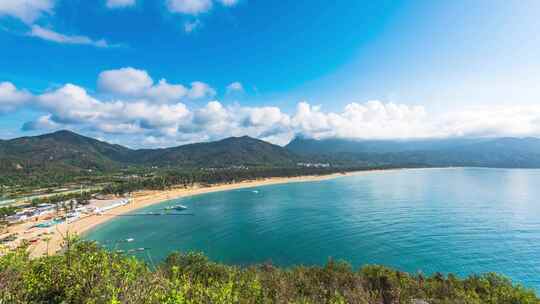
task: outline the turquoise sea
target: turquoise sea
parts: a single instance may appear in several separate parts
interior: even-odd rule
[[[540,292],[540,170],[522,170],[455,168],[388,171],[365,173],[322,181],[276,185],[199,195],[163,203],[135,211],[135,213],[160,212],[166,206],[180,203],[190,208],[183,213],[193,213],[193,216],[126,216],[109,221],[88,233],[86,237],[118,249],[145,247],[150,249],[138,254],[154,264],[173,251],[201,251],[214,260],[232,264],[250,264],[270,261],[276,265],[324,264],[329,257],[346,260],[356,266],[367,264],[381,264],[412,272],[452,272],[463,276],[471,273],[498,272]],[[127,238],[135,238],[133,243],[114,243]]]

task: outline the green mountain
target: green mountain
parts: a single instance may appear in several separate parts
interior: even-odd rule
[[[137,162],[143,164],[147,164],[159,166],[174,166],[203,167],[246,166],[289,166],[294,164],[294,160],[298,158],[291,152],[279,146],[246,136],[241,137],[231,137],[219,141],[211,142],[190,144],[171,148],[147,150],[138,150],[134,152]]]
[[[68,131],[60,131],[32,137],[25,137],[0,141],[0,178],[15,174],[19,176],[49,174],[61,175],[94,172],[114,172],[126,167],[209,168],[223,168],[243,166],[254,167],[296,167],[298,162],[320,162],[343,167],[368,167],[381,166],[404,167],[440,166],[467,166],[525,168],[540,168],[540,138],[447,139],[416,141],[356,141],[336,139],[320,140],[296,138],[285,147],[278,146],[256,139],[245,136],[228,138],[218,141],[192,144],[162,149],[142,149],[136,150],[87,137]]]
[[[58,171],[79,172],[93,170],[105,172],[119,169],[128,166],[207,167],[244,166],[291,166],[296,158],[293,153],[279,146],[246,136],[242,137],[233,137],[214,142],[192,144],[163,149],[148,149],[134,150],[118,145],[111,144],[68,131],[59,131],[54,133],[31,137],[24,137],[0,142],[0,167],[5,172],[31,172],[47,170]]]
[[[82,136],[69,131],[59,131],[54,133],[31,137],[23,137],[0,142],[0,162],[4,163],[5,167],[17,170],[61,169],[72,171],[88,170],[88,169],[105,171],[119,168],[119,162],[127,156],[132,151],[119,145],[114,145],[91,138]]]
[[[478,138],[399,141],[384,140],[378,141],[359,141],[340,139],[333,139],[319,140],[297,137],[285,147],[299,155],[333,162],[363,165],[416,166],[467,166],[490,167],[519,168],[540,168],[540,139],[536,138]]]

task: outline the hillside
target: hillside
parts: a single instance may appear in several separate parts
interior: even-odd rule
[[[118,145],[111,144],[68,131],[60,131],[32,137],[25,137],[0,141],[0,170],[4,173],[3,178],[12,174],[23,176],[48,174],[61,175],[74,175],[92,172],[115,172],[126,167],[147,168],[151,167],[184,168],[207,168],[240,166],[259,167],[296,167],[297,162],[321,162],[343,167],[372,167],[377,166],[408,167],[439,166],[472,166],[522,168],[540,168],[540,139],[534,138],[449,139],[404,141],[357,141],[337,139],[318,140],[301,138],[296,138],[285,147],[274,145],[264,141],[246,136],[240,137],[232,137],[217,141],[191,144],[168,148],[135,150]]]
[[[162,149],[148,149],[134,150],[118,145],[111,144],[68,131],[59,131],[54,133],[31,137],[24,137],[0,142],[0,167],[9,172],[25,172],[49,170],[63,170],[74,172],[93,170],[107,172],[130,166],[207,167],[244,166],[287,166],[292,165],[295,159],[294,154],[283,148],[260,140],[248,137],[233,137],[214,142],[192,144]]]
[[[105,251],[102,246],[88,242],[71,242],[65,253],[32,260],[21,250],[0,256],[0,303],[7,303],[318,303],[501,303],[535,304],[540,302],[535,292],[494,273],[476,274],[461,278],[453,274],[445,275],[438,273],[428,276],[421,273],[411,274],[376,265],[354,269],[346,262],[329,260],[325,266],[299,266],[287,269],[274,266],[270,263],[247,267],[229,266],[209,261],[204,255],[195,253],[172,253],[162,264],[147,264],[130,256]]]
[[[292,165],[296,157],[293,153],[279,146],[246,136],[241,137],[231,137],[219,141],[211,142],[190,144],[171,148],[135,151],[134,156],[138,163],[161,166],[208,167],[217,167],[238,166],[242,165],[249,166],[287,166]]]
[[[359,140],[337,139],[325,139],[319,140],[300,137],[295,137],[285,148],[302,155],[317,154],[348,153],[395,153],[421,151],[433,151],[459,147],[489,141],[488,139],[462,138],[442,139],[410,140]]]
[[[18,171],[48,169],[56,168],[70,171],[93,170],[107,171],[119,168],[119,163],[129,155],[131,151],[127,148],[118,145],[114,145],[68,131],[57,131],[59,132],[32,137],[22,137],[11,140],[0,142],[0,162],[4,164],[3,166]]]
[[[297,137],[285,147],[298,155],[338,162],[361,164],[368,164],[403,166],[471,166],[521,168],[540,168],[540,139],[534,138],[474,138],[400,141],[357,141],[341,139],[327,139],[323,140],[307,139]]]

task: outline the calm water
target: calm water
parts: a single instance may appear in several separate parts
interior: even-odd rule
[[[346,260],[356,266],[364,264],[383,264],[411,272],[453,272],[460,275],[494,271],[502,273],[521,283],[540,291],[540,170],[466,169],[403,170],[362,174],[325,181],[268,186],[201,195],[179,200],[195,216],[133,217],[122,217],[106,223],[87,235],[90,239],[106,242],[133,237],[136,241],[123,248],[149,247],[152,260],[163,259],[169,252],[194,250],[206,253],[211,259],[233,264],[244,264],[270,261],[280,265],[309,264],[324,264],[329,256]],[[161,210],[172,201],[137,211],[137,213]]]

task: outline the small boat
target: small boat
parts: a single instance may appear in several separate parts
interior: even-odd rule
[[[260,193],[259,192],[258,190],[253,190],[252,192],[256,194]]]
[[[133,242],[134,240],[134,238],[128,238],[124,241],[129,242]]]
[[[176,211],[186,210],[187,208],[186,206],[182,205],[178,204],[180,205],[169,206],[164,208],[166,210],[178,210]]]

